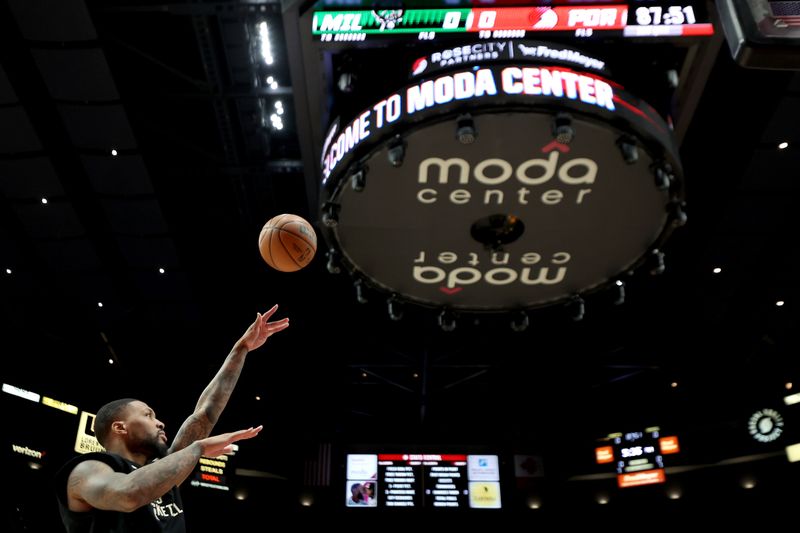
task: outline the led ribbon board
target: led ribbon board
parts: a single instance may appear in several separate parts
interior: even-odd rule
[[[422,41],[434,40],[438,35],[474,34],[479,38],[522,38],[551,34],[581,37],[591,37],[595,32],[604,36],[637,37],[684,37],[713,35],[713,28],[703,4],[699,2],[627,5],[623,4],[524,7],[462,8],[442,9],[403,9],[336,11],[314,11],[311,21],[313,36],[323,42],[360,41],[384,37],[412,37]]]
[[[668,126],[651,108],[605,77],[560,66],[499,65],[447,73],[412,84],[368,106],[349,123],[335,123],[328,133],[321,158],[323,220],[336,218],[338,224],[324,231],[330,245],[340,253],[343,263],[373,286],[423,305],[475,311],[494,311],[541,306],[602,286],[612,277],[637,266],[651,247],[670,232],[668,210],[680,197],[680,168]],[[559,114],[566,112],[574,138],[560,143],[554,131]]]

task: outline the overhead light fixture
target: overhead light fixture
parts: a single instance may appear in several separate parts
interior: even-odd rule
[[[651,253],[651,259],[652,265],[649,272],[652,275],[662,275],[665,271],[665,260],[664,262],[665,254],[658,249],[654,249]]]
[[[616,280],[615,284],[617,292],[615,299],[613,303],[615,305],[620,305],[624,303],[626,298],[625,283],[620,280]]]
[[[785,301],[781,300],[777,300],[775,304],[776,306],[781,307],[785,305]]]
[[[718,274],[722,272],[722,269],[719,267],[715,267],[712,272],[715,274]]]
[[[354,285],[357,303],[364,304],[368,302],[368,300],[365,293],[365,289],[363,281],[361,278],[355,280]]]
[[[41,200],[41,204],[46,205],[48,204],[48,199],[46,197],[42,197]]]
[[[577,322],[583,320],[585,315],[585,302],[580,296],[576,295],[570,300],[569,307],[572,320]]]
[[[521,310],[511,321],[510,326],[513,332],[522,332],[526,330],[529,326],[529,318],[528,314]]]
[[[332,228],[336,227],[338,224],[338,214],[340,207],[338,204],[330,203],[324,203],[322,211],[322,221],[325,226]]]
[[[354,89],[356,78],[354,74],[346,71],[340,74],[337,80],[337,85],[340,91],[344,93],[351,93]]]
[[[111,151],[111,155],[113,156],[117,156],[118,155],[118,151],[116,149],[112,149]]]
[[[455,316],[451,311],[447,309],[443,309],[438,316],[437,320],[440,327],[443,331],[448,332],[453,332],[456,328],[456,320]]]
[[[667,81],[671,89],[677,89],[679,84],[680,78],[678,71],[674,69],[669,69],[666,73]]]
[[[362,167],[359,167],[353,171],[350,178],[351,184],[351,188],[356,192],[361,192],[364,190],[366,183],[366,168]]]
[[[406,147],[404,142],[400,136],[397,134],[389,145],[387,155],[389,163],[394,167],[398,167],[402,166],[404,160]]]
[[[685,207],[685,202],[673,202],[670,206],[671,215],[672,219],[672,225],[675,227],[681,227],[685,225],[688,219],[688,217],[684,209]]]
[[[331,247],[326,253],[327,260],[326,267],[329,273],[334,274],[339,274],[341,271],[338,260],[338,254],[336,250]]]
[[[617,144],[623,159],[626,164],[633,164],[637,162],[639,158],[638,148],[635,139],[627,135],[623,135],[617,140]]]
[[[575,131],[572,125],[572,118],[570,114],[561,112],[555,115],[552,127],[552,134],[554,139],[561,144],[568,144],[572,142],[575,136]]]
[[[789,144],[788,142],[781,142],[780,144],[779,142],[778,148],[781,150],[788,148]]]
[[[6,268],[5,270],[6,274],[11,275],[13,272],[11,268]]]
[[[671,166],[667,165],[660,166],[659,164],[654,170],[655,185],[658,190],[666,190],[670,187],[673,177],[671,174]]]
[[[387,306],[388,314],[391,320],[396,321],[400,321],[403,317],[403,310],[402,305],[399,300],[394,293],[387,301]]]
[[[466,145],[474,143],[477,137],[477,130],[475,126],[473,118],[470,114],[463,114],[458,117],[456,123],[456,137],[459,142]]]

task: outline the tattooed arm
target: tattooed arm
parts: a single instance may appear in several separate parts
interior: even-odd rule
[[[285,318],[272,322],[268,321],[277,310],[279,306],[275,305],[264,314],[258,313],[256,319],[236,343],[219,370],[200,396],[194,411],[184,422],[178,431],[169,450],[169,454],[183,449],[196,440],[205,438],[209,435],[226,405],[237,382],[244,364],[247,353],[260,347],[264,344],[269,336],[282,330],[289,326],[289,319]]]
[[[126,474],[113,471],[109,465],[95,460],[87,460],[80,463],[70,473],[67,486],[68,506],[72,511],[83,512],[96,509],[125,512],[131,512],[157,499],[185,480],[193,470],[201,455],[215,456],[230,452],[234,442],[255,437],[261,431],[262,426],[251,428],[198,440],[181,450]]]

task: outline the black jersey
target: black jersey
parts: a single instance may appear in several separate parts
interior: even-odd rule
[[[109,465],[114,471],[129,474],[141,466],[115,454],[102,452],[95,452],[79,456],[66,463],[58,472],[55,479],[60,515],[68,533],[185,533],[186,529],[180,492],[176,485],[169,492],[149,504],[129,513],[94,509],[87,512],[76,512],[68,509],[67,482],[70,474],[77,464],[86,460],[97,460]]]

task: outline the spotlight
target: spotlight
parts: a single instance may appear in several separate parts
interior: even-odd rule
[[[456,329],[456,321],[455,317],[452,312],[444,308],[438,316],[438,323],[442,330],[446,332],[451,332]]]
[[[334,248],[330,248],[326,254],[327,260],[326,267],[329,273],[334,274],[339,274],[341,271],[338,261],[338,253]]]
[[[666,72],[667,81],[671,89],[676,89],[678,86],[680,81],[680,77],[676,69],[671,69]]]
[[[572,117],[567,113],[560,112],[555,115],[552,128],[552,134],[556,141],[563,144],[567,144],[571,143],[575,136],[575,132],[572,126]]]
[[[617,290],[616,298],[613,302],[614,305],[620,305],[624,303],[626,298],[625,283],[618,279],[615,283]]]
[[[366,168],[359,168],[351,174],[351,188],[356,192],[361,192],[364,190],[366,183]]]
[[[585,302],[581,297],[576,295],[571,300],[569,306],[572,320],[577,322],[583,320],[585,313]]]
[[[332,228],[336,227],[338,224],[338,218],[339,204],[327,203],[323,205],[322,221],[325,226]]]
[[[680,227],[684,226],[687,222],[688,217],[684,210],[685,206],[685,202],[673,202],[670,206],[670,210],[672,218],[672,225],[675,227]]]
[[[354,286],[356,295],[356,299],[358,303],[363,304],[367,303],[368,299],[366,298],[364,284],[361,279],[357,279],[354,283]]]
[[[394,293],[387,301],[388,314],[391,320],[396,321],[400,321],[403,317],[403,312],[402,305]]]
[[[342,72],[339,76],[337,82],[338,87],[341,92],[346,93],[351,93],[355,87],[356,76],[350,72]]]
[[[529,324],[529,316],[524,311],[520,311],[518,316],[512,319],[510,326],[513,332],[523,332],[528,328]]]
[[[474,143],[477,136],[477,130],[475,126],[473,118],[470,114],[464,114],[457,117],[456,137],[459,142],[466,145]]]
[[[390,164],[394,167],[398,167],[402,166],[405,155],[405,150],[406,146],[401,137],[398,134],[389,145],[387,155]]]
[[[667,190],[670,186],[674,177],[671,173],[672,169],[669,164],[662,165],[656,166],[654,170],[655,183],[657,190]]]
[[[657,249],[654,249],[651,254],[652,266],[650,270],[650,275],[660,275],[664,273],[665,269],[664,257],[664,253]]]
[[[630,165],[636,163],[639,157],[638,150],[635,139],[627,135],[623,135],[617,140],[617,144],[620,150],[622,156],[625,163]]]

